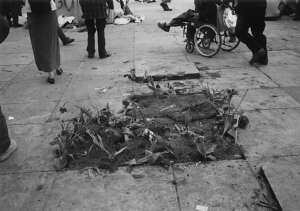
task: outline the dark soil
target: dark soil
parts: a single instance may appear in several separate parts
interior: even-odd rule
[[[204,92],[203,94],[159,96],[155,95],[135,95],[124,101],[124,109],[123,113],[117,116],[112,114],[107,107],[97,112],[96,116],[91,111],[82,108],[79,116],[62,124],[63,129],[61,133],[56,139],[54,144],[58,144],[57,156],[60,161],[60,165],[56,168],[80,168],[90,166],[96,166],[103,169],[115,170],[118,166],[129,165],[155,165],[168,166],[170,161],[181,162],[202,162],[221,160],[236,159],[241,157],[241,151],[238,145],[234,143],[234,138],[227,134],[223,135],[225,121],[224,116],[219,115],[218,108],[224,106],[221,101],[216,101],[212,102]]]

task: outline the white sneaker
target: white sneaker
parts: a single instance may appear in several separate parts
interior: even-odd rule
[[[9,158],[12,154],[17,148],[17,145],[15,141],[11,139],[11,142],[9,148],[4,153],[0,154],[0,162],[4,161]]]

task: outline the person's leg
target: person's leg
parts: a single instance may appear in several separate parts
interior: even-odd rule
[[[182,26],[184,22],[189,22],[194,16],[195,18],[195,11],[191,10],[189,10],[172,19],[169,23],[163,22],[158,23],[158,27],[167,32],[169,32],[171,26],[172,27]]]
[[[296,7],[296,16],[294,18],[295,21],[300,20],[300,0],[298,0]]]
[[[62,45],[67,45],[73,42],[74,42],[75,39],[67,37],[64,33],[62,29],[60,29],[62,28],[58,26],[57,28],[58,36],[62,42],[64,44]]]
[[[110,56],[111,55],[107,53],[105,46],[105,32],[106,20],[104,19],[96,19],[96,24],[98,36],[98,48],[99,58],[104,59],[102,58],[106,58]]]
[[[167,3],[171,2],[169,1],[171,0],[162,0],[161,4],[160,4],[164,11],[172,11],[172,9],[170,9]]]
[[[94,19],[86,19],[85,22],[87,28],[88,34],[88,43],[87,47],[88,55],[89,58],[93,58],[95,53],[95,33],[96,31]]]
[[[260,50],[262,47],[265,51],[265,54],[258,63],[266,65],[268,64],[267,45],[267,39],[265,35],[263,34],[265,29],[266,24],[265,23],[265,9],[263,8],[256,10],[255,16],[253,16],[251,24],[251,31],[254,38],[257,44],[258,42]]]
[[[10,138],[9,138],[7,126],[6,121],[1,109],[1,105],[0,108],[0,154],[1,154],[5,152],[6,152],[9,147],[10,143]]]

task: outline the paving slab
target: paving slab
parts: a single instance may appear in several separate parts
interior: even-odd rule
[[[0,93],[0,104],[19,103],[23,103],[35,101],[43,101],[45,102],[50,101],[54,101],[59,100],[62,96],[72,77],[69,75],[65,74],[58,78],[57,79],[55,85],[50,86],[46,81],[47,76],[43,75],[40,79],[26,80],[22,81],[22,84],[18,81],[11,83],[6,89],[4,93]]]
[[[39,125],[17,125],[9,126],[10,137],[16,141],[18,148],[7,161],[0,163],[0,174],[18,173],[27,172],[33,172],[53,170],[53,147],[49,145],[49,144],[58,133],[58,122],[57,124]]]
[[[201,81],[205,84],[208,84],[211,88],[220,89],[232,88],[235,89],[245,89],[266,88],[266,87],[273,88],[278,87],[278,85],[276,84],[270,79],[262,73],[256,69],[252,67],[246,67],[242,68],[223,69],[217,70],[211,70],[205,71],[211,74],[216,74],[217,72],[220,76],[221,77],[212,78],[208,78]]]
[[[146,167],[142,169],[142,173],[143,177],[140,179],[134,179],[132,175],[124,170],[119,170],[111,175],[102,175],[90,178],[85,172],[81,173],[74,171],[70,171],[59,174],[56,178],[52,189],[47,195],[47,203],[44,210],[82,210],[121,211],[125,210],[136,211],[142,210],[146,211],[161,210],[168,210],[173,211],[178,209],[177,207],[176,196],[173,187],[168,181],[168,175],[166,171],[163,171],[159,168]]]
[[[253,203],[255,199],[255,191],[260,188],[255,178],[252,174],[246,162],[244,161],[222,161],[213,163],[200,165],[185,168],[185,172],[181,174],[178,174],[178,178],[184,177],[186,181],[178,186],[178,190],[182,206],[182,210],[187,211],[192,211],[196,210],[196,205],[207,206],[209,211],[238,210],[254,210],[255,207]]]
[[[51,189],[51,186],[53,182],[54,176],[52,173],[26,173],[24,174],[16,174],[0,175],[0,181],[1,179],[0,188],[1,192],[0,197],[1,210],[11,211],[24,210],[28,210],[37,211],[44,210],[44,205],[47,200],[44,196],[47,189]]]
[[[1,65],[24,65],[28,64],[33,61],[33,54],[31,53],[19,53],[17,54],[0,54],[0,57]]]
[[[297,101],[299,104],[300,102],[300,87],[284,87],[283,90],[292,97],[293,97],[293,99]]]
[[[260,67],[259,69],[271,78],[274,82],[283,87],[288,86],[298,86],[300,83],[300,72],[299,74],[300,59],[298,64],[279,65],[281,64],[272,64],[264,67]],[[298,59],[300,58],[299,56]]]
[[[299,202],[300,194],[300,166],[299,168],[300,157],[289,157],[277,159],[273,161],[268,162],[261,167],[263,171],[281,207],[285,211],[294,211],[299,209],[300,205],[300,200]]]
[[[245,150],[246,157],[249,161],[262,160],[265,158],[280,156],[285,156],[294,155],[300,154],[300,144],[299,140],[300,134],[299,128],[300,120],[300,111],[297,109],[275,109],[271,110],[266,110],[246,112],[245,114],[247,115],[250,121],[250,126],[245,130],[239,130],[239,144],[241,144]]]
[[[3,82],[12,80],[16,75],[26,67],[26,65],[11,65],[7,66],[0,66],[0,81]]]
[[[238,95],[233,97],[232,103],[236,106],[236,107],[240,105],[240,109],[244,111],[250,110],[263,109],[269,109],[292,108],[300,108],[300,104],[292,97],[283,90],[279,88],[268,88],[264,89],[253,89],[246,91],[248,90],[240,90]],[[244,97],[245,93],[247,95]]]
[[[19,125],[34,124],[42,124],[46,122],[46,121],[54,110],[58,103],[58,101],[48,102],[39,102],[35,101],[35,102],[24,103],[6,104],[2,105],[2,109],[7,118],[10,117],[14,119],[12,119],[7,121],[8,126],[9,125],[13,125],[17,124]]]

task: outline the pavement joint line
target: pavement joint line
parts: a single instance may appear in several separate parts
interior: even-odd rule
[[[299,154],[294,154],[280,155],[264,156],[252,156],[254,157],[248,156],[248,158],[246,154],[246,159],[252,159],[250,160],[249,161],[249,162],[262,161],[260,160],[267,159],[277,159],[281,158],[296,157],[300,157],[300,151]]]
[[[284,107],[282,108],[267,108],[263,109],[259,108],[255,109],[251,109],[247,110],[248,109],[241,109],[244,111],[249,112],[264,111],[283,110],[300,110],[300,107],[288,107],[284,108]]]

